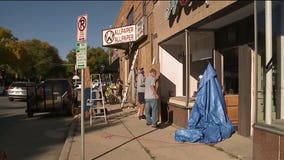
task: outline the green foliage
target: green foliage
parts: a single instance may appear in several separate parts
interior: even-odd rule
[[[49,78],[69,77],[73,77],[75,70],[74,68],[76,63],[76,50],[72,49],[66,57],[66,61],[63,61],[59,56],[57,49],[46,42],[36,39],[20,41],[15,37],[13,35],[11,31],[0,26],[0,67],[5,69],[8,75],[17,75],[19,78],[24,79],[35,80],[40,81]],[[90,73],[100,73],[108,66],[109,56],[103,48],[99,47],[95,48],[91,47],[88,47],[87,52],[87,65],[90,69]]]
[[[108,66],[108,54],[100,47],[96,48],[89,48],[87,54],[88,59],[87,61],[87,65],[89,66],[91,75],[92,74],[95,73],[100,73],[102,72],[104,68]]]
[[[63,62],[60,58],[58,54],[58,50],[54,47],[49,45],[47,42],[43,42],[39,40],[35,39],[31,40],[29,40],[21,42],[23,47],[25,48],[26,52],[25,54],[26,58],[31,58],[29,64],[29,70],[32,71],[29,76],[31,77],[35,77],[40,80],[43,79],[54,77],[63,77],[67,74],[65,72],[65,68],[62,64]]]
[[[75,48],[73,49],[68,53],[66,57],[67,61],[64,61],[64,63],[66,67],[66,73],[68,77],[72,77],[77,73],[75,73],[76,57],[76,50]]]
[[[95,48],[91,47],[88,47],[87,50],[87,65],[90,69],[90,72],[91,74],[96,73],[101,73],[104,67],[105,69],[108,65],[108,60],[109,56],[108,55],[104,50],[103,48],[99,47]],[[76,64],[76,50],[74,49],[72,49],[66,57],[67,61],[66,63],[71,64]],[[70,75],[72,72],[74,75],[74,66],[68,66],[67,69],[68,74]]]
[[[22,79],[39,80],[39,81],[47,78],[56,77],[66,77],[66,69],[64,65],[62,65],[63,61],[61,59],[58,54],[58,50],[46,42],[41,41],[36,39],[28,40],[18,42],[16,38],[12,34],[10,30],[0,27],[0,66],[4,66],[8,73],[16,75]]]
[[[13,48],[14,48],[13,44],[15,44],[17,40],[17,38],[13,36],[11,31],[0,26],[0,60],[0,65],[7,65],[11,66],[15,62],[14,59],[16,59],[15,54],[13,52]]]

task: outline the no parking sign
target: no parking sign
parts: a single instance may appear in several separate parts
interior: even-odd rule
[[[77,26],[77,42],[85,42],[87,39],[87,30],[88,16],[89,15],[86,14],[82,15],[78,17]]]
[[[86,58],[87,60],[87,46],[86,42],[87,38],[87,14],[85,14],[78,17],[77,26],[77,39],[76,56],[76,65],[77,69],[84,69],[87,65]]]

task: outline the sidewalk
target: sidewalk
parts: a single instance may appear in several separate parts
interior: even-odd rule
[[[203,160],[252,160],[252,140],[253,139],[241,136],[236,133],[230,138],[214,145],[209,145],[197,143],[179,143],[174,140],[175,127],[167,124],[162,124],[160,128],[156,129],[146,125],[146,120],[140,120],[136,117],[137,109],[131,108],[120,109],[120,105],[113,105],[109,106],[107,103],[108,113],[108,124],[105,124],[103,118],[94,120],[93,126],[90,126],[89,119],[85,120],[85,160],[116,160],[120,159],[127,160]],[[60,160],[77,160],[81,159],[81,142],[80,119],[73,121],[69,134],[61,153]]]

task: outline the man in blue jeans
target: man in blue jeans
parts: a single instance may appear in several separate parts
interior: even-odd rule
[[[158,114],[157,101],[159,97],[157,93],[155,84],[156,80],[156,70],[152,68],[150,71],[149,76],[146,78],[145,83],[145,97],[146,115],[146,125],[152,125],[152,127],[157,128],[158,116]],[[150,113],[151,111],[151,115]]]

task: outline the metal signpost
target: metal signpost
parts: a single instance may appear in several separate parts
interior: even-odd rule
[[[78,17],[77,26],[77,36],[76,55],[76,63],[77,69],[81,69],[81,159],[84,160],[85,160],[85,146],[84,129],[85,131],[84,124],[84,90],[85,86],[84,75],[84,69],[86,68],[87,62],[86,64],[87,58],[87,41],[86,43],[87,37],[87,19],[88,15],[86,14],[85,14]]]

